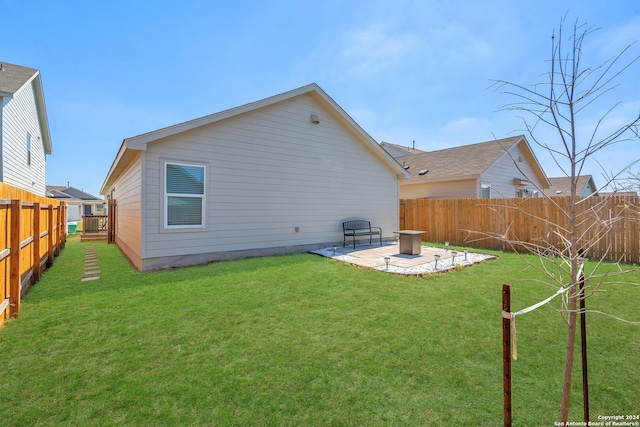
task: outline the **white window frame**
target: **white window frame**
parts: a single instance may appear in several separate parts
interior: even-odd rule
[[[163,176],[163,227],[165,230],[188,229],[202,229],[206,227],[206,218],[205,214],[207,201],[206,200],[207,188],[206,184],[207,180],[207,170],[205,165],[201,164],[176,161],[164,161],[162,166]],[[167,193],[168,181],[167,173],[169,165],[174,165],[198,168],[203,169],[203,194]],[[169,225],[169,199],[172,197],[176,197],[197,199],[201,199],[201,224],[181,225]]]

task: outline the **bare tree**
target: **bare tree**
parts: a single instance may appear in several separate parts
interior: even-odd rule
[[[557,295],[563,295],[562,313],[567,324],[566,350],[560,420],[566,424],[568,420],[578,305],[579,300],[588,297],[603,281],[605,276],[584,271],[584,257],[593,257],[593,249],[606,240],[609,230],[620,217],[609,213],[604,204],[592,206],[587,210],[583,209],[577,182],[588,161],[602,151],[622,142],[638,142],[639,115],[610,131],[609,118],[615,107],[608,110],[594,123],[590,134],[584,135],[577,131],[587,123],[580,121],[590,108],[597,107],[599,101],[615,87],[615,79],[631,67],[640,57],[632,55],[633,43],[604,63],[594,67],[583,66],[584,40],[598,29],[576,22],[569,34],[564,34],[566,15],[560,22],[558,33],[552,35],[550,69],[544,76],[544,81],[533,86],[526,86],[503,80],[495,81],[496,90],[517,98],[515,102],[507,105],[502,109],[522,113],[526,132],[537,145],[550,153],[556,163],[570,180],[571,186],[568,204],[561,206],[563,219],[545,219],[551,231],[537,242],[522,242],[508,232],[498,237],[508,242],[515,248],[523,248],[539,256],[540,262],[538,267],[547,273],[551,284],[558,290]],[[578,286],[584,275],[592,288],[581,293]],[[607,174],[607,185],[619,177],[619,173]],[[552,129],[552,137],[542,132],[544,127]],[[605,256],[601,254],[596,259],[605,260]]]
[[[629,170],[626,176],[620,180],[616,180],[614,187],[615,191],[621,193],[631,193],[640,194],[640,170],[636,171]]]

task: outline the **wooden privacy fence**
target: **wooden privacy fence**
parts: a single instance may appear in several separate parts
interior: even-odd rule
[[[570,197],[546,198],[476,199],[406,199],[400,201],[400,229],[426,230],[422,240],[433,242],[449,242],[454,245],[485,249],[514,249],[520,251],[526,250],[527,246],[551,244],[562,246],[561,236],[568,237],[569,221],[567,215],[570,205]],[[575,205],[581,246],[589,246],[588,257],[640,264],[640,197],[618,197],[610,196],[581,198]],[[524,243],[512,246],[505,239]]]
[[[66,204],[56,200],[40,196],[0,183],[0,276],[2,280],[0,287],[0,324],[11,317],[17,317],[19,313],[21,298],[31,285],[39,281],[43,270],[53,264],[54,258],[64,246],[66,239]]]

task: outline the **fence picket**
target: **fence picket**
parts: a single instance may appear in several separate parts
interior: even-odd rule
[[[37,282],[40,278],[43,259],[49,267],[53,264],[53,256],[58,254],[63,247],[66,239],[66,204],[57,200],[39,196],[0,182],[0,280],[0,324],[9,318],[18,316],[22,297],[30,285]]]
[[[474,247],[480,249],[511,249],[504,241],[493,236],[506,234],[511,238],[525,242],[512,247],[519,251],[525,250],[527,245],[546,243],[562,248],[564,238],[568,237],[569,223],[567,213],[570,197],[548,198],[482,199],[404,199],[400,201],[402,215],[401,226],[406,229],[427,230],[426,239],[433,242],[449,242],[454,245]],[[576,209],[581,246],[591,246],[589,257],[640,264],[640,197],[589,197],[577,199]],[[605,236],[600,241],[596,237],[604,232]]]

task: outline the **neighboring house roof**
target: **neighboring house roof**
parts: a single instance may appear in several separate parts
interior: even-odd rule
[[[8,63],[4,62],[0,62],[0,97],[10,98],[24,86],[33,82],[36,101],[36,106],[38,114],[38,119],[41,127],[44,149],[46,154],[52,154],[52,146],[48,121],[40,72],[36,69]]]
[[[100,198],[92,195],[76,188],[69,186],[46,186],[47,196],[57,199],[75,199],[85,201],[104,201]]]
[[[552,186],[548,189],[544,190],[545,195],[550,196],[569,196],[571,189],[571,181],[570,177],[563,176],[565,177],[556,177],[548,178]],[[584,196],[592,194],[598,195],[597,187],[591,175],[582,175],[577,177],[577,183],[576,187],[578,196]]]
[[[434,151],[408,155],[395,158],[410,173],[411,177],[406,183],[426,183],[478,178],[504,155],[509,156],[508,151],[518,144],[527,157],[537,176],[544,188],[550,185],[549,181],[524,136],[523,135]]]
[[[317,84],[313,83],[302,87],[254,102],[192,120],[129,138],[124,139],[99,193],[104,194],[120,174],[125,171],[130,162],[135,158],[137,152],[146,150],[146,145],[151,142],[204,126],[262,108],[302,95],[308,94],[335,113],[339,119],[373,150],[380,159],[406,179],[409,175],[387,151],[386,151],[367,133],[323,90]]]
[[[414,154],[425,153],[425,151],[418,149],[414,147],[405,146],[388,142],[383,141],[379,144],[394,157],[400,157],[406,155]]]

